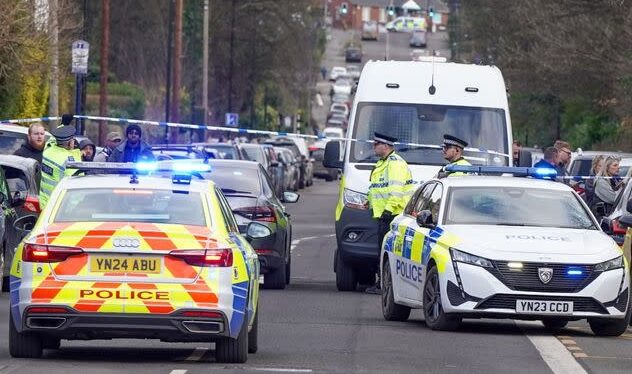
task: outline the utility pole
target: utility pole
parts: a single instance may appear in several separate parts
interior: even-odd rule
[[[208,120],[208,71],[209,39],[209,0],[204,0],[203,33],[203,92],[202,96],[203,106],[203,123],[206,124]],[[205,134],[204,141],[208,136]]]
[[[174,49],[173,90],[171,112],[172,122],[179,122],[179,103],[180,105],[179,97],[181,82],[181,65],[182,43],[183,13],[183,6],[184,0],[176,0],[175,7],[175,19],[174,42]],[[177,142],[178,128],[171,128],[170,133],[170,142]]]
[[[100,68],[99,108],[99,116],[105,117],[107,114],[108,88],[108,82],[109,68],[108,64],[109,56],[110,17],[110,0],[102,0],[102,30],[101,45]],[[98,134],[99,144],[103,145],[106,141],[107,131],[107,125],[105,121],[101,121],[99,125],[99,132]]]
[[[50,47],[51,65],[50,76],[51,74],[49,93],[49,99],[48,116],[55,117],[59,115],[58,106],[59,82],[59,42],[58,38],[59,34],[58,21],[58,0],[49,0],[49,21]]]
[[[385,60],[387,60],[388,62],[390,55],[390,32],[391,31],[387,30],[386,35],[386,49]],[[393,6],[393,0],[389,0],[389,9],[394,9]]]
[[[233,70],[234,48],[234,35],[235,13],[235,0],[231,0],[231,15],[230,38],[230,50],[229,67],[228,102],[228,108],[227,112],[232,113],[232,90]]]

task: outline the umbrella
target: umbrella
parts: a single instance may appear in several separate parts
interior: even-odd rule
[[[410,10],[415,11],[420,11],[421,9],[421,7],[413,0],[409,0],[404,4],[402,5],[402,9],[410,11]]]

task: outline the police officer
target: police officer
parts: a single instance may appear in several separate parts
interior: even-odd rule
[[[465,141],[449,134],[445,134],[442,149],[442,153],[444,158],[449,162],[447,166],[451,165],[470,166],[472,165],[469,162],[463,158],[463,151],[465,147],[469,144]],[[439,172],[439,177],[461,176],[467,174],[462,172],[446,172],[445,167]]]
[[[381,248],[384,237],[390,228],[390,224],[394,217],[402,212],[413,191],[413,184],[411,172],[406,161],[400,156],[394,152],[394,144],[398,139],[375,132],[373,145],[375,154],[380,158],[371,173],[368,200],[372,210],[373,216],[378,222],[378,255]],[[380,276],[379,271],[376,285],[367,289],[367,293],[381,293],[380,286]]]
[[[55,187],[63,177],[74,173],[75,169],[67,169],[65,166],[67,161],[81,161],[81,153],[79,149],[74,149],[75,140],[74,137],[76,131],[74,126],[70,125],[67,125],[55,128],[50,131],[56,142],[49,143],[43,152],[42,171],[39,196],[39,202],[42,209],[46,206],[52,192]]]

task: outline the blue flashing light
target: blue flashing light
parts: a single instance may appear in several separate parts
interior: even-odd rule
[[[567,275],[582,275],[583,273],[583,271],[579,269],[570,269],[568,270],[567,271]]]
[[[177,162],[172,165],[173,171],[182,172],[187,172],[191,173],[196,172],[208,172],[212,170],[209,164],[199,163]]]
[[[557,176],[557,172],[555,169],[549,168],[535,168],[534,167],[532,176],[536,178],[551,179],[555,179]]]
[[[156,163],[152,162],[137,162],[135,167],[137,171],[153,171],[157,170],[158,165]]]
[[[547,168],[519,167],[495,166],[475,166],[453,165],[446,165],[445,170],[449,172],[459,172],[471,174],[488,175],[497,175],[510,174],[519,177],[532,177],[542,179],[549,179],[554,180],[557,176],[557,172],[555,169]]]

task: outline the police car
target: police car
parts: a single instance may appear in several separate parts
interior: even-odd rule
[[[470,175],[430,180],[418,188],[403,212],[393,220],[390,231],[385,237],[381,250],[382,308],[385,319],[405,321],[409,316],[411,308],[422,308],[427,326],[436,330],[452,330],[457,328],[463,318],[503,318],[541,320],[545,327],[553,329],[563,328],[571,320],[587,319],[595,335],[614,336],[622,334],[630,321],[630,278],[629,265],[622,255],[622,251],[610,237],[601,231],[597,222],[582,199],[569,187],[561,183],[532,178]],[[524,176],[535,175],[542,171],[533,168],[481,167],[450,167],[451,171],[507,173]]]
[[[70,166],[89,175],[64,178],[55,189],[48,204],[33,229],[19,245],[10,273],[10,354],[14,357],[41,357],[43,349],[60,347],[60,339],[150,338],[173,342],[215,342],[217,362],[245,362],[248,354],[257,351],[259,266],[257,255],[239,231],[226,199],[212,181],[196,179],[196,172],[208,171],[208,164],[172,164],[166,170],[157,164],[71,163]],[[270,230],[257,223],[250,223],[247,235],[264,235]],[[153,171],[171,173],[169,178],[144,174]]]

